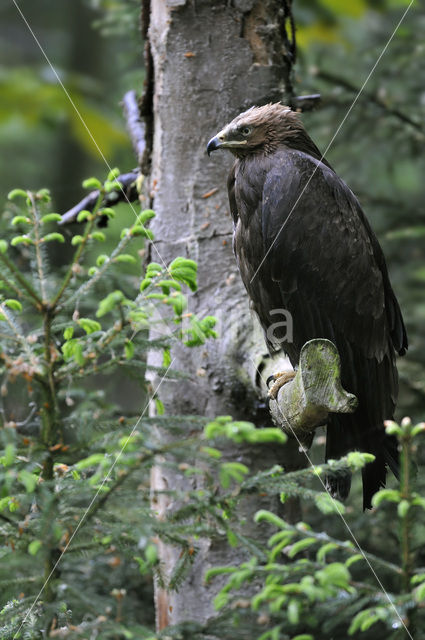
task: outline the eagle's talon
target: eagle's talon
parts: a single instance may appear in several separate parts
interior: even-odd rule
[[[276,400],[280,388],[286,384],[294,378],[296,374],[296,371],[285,371],[281,372],[274,374],[267,379],[267,387],[272,379],[274,381],[268,392],[268,397],[272,399]]]
[[[266,385],[268,389],[269,387],[271,382],[275,382],[276,378],[274,374],[273,374],[269,376],[268,377],[266,381]]]

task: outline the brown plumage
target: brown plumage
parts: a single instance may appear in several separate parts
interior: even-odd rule
[[[372,495],[385,483],[387,465],[398,475],[397,440],[385,434],[383,421],[393,417],[398,387],[394,353],[404,354],[407,349],[407,337],[400,309],[391,286],[382,250],[355,196],[329,165],[307,133],[298,115],[280,104],[270,104],[262,107],[254,107],[238,116],[209,142],[207,151],[226,147],[237,157],[228,179],[229,201],[234,224],[234,249],[243,281],[265,333],[277,319],[272,310],[287,309],[293,317],[293,341],[289,342],[285,332],[275,330],[273,336],[265,336],[271,352],[282,348],[296,367],[303,343],[315,337],[328,338],[336,344],[341,357],[343,386],[358,397],[359,405],[354,414],[336,414],[330,416],[327,427],[326,459],[340,457],[352,449],[371,453],[377,458],[363,469],[364,508],[370,508]],[[328,479],[331,492],[343,498],[347,496],[350,488],[350,477],[346,476]]]

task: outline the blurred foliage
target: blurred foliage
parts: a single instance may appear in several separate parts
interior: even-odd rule
[[[91,2],[83,0],[62,3],[46,0],[42,3],[22,3],[20,7],[39,43],[40,48],[12,2],[0,6],[0,87],[2,98],[0,106],[0,151],[9,161],[3,164],[0,180],[0,193],[6,193],[16,184],[17,176],[25,176],[25,184],[32,188],[42,183],[55,192],[55,208],[63,212],[81,198],[80,184],[84,176],[105,170],[105,160],[110,165],[133,166],[134,158],[121,115],[120,101],[125,91],[133,87],[139,88],[143,81],[142,47],[139,37],[135,2]],[[114,24],[119,17],[120,28],[106,30],[104,24]],[[60,83],[64,85],[69,97],[65,93]]]
[[[331,43],[340,43],[347,49],[351,48],[353,34],[349,32],[355,25],[359,26],[359,21],[368,20],[371,16],[371,11],[376,12],[381,16],[386,11],[396,9],[405,9],[410,5],[410,0],[355,0],[348,2],[342,2],[338,0],[299,0],[293,4],[296,13],[297,35],[297,42],[300,49],[307,50],[318,43],[323,43],[328,50]],[[363,33],[359,36],[363,40]]]
[[[14,120],[14,127],[28,128],[27,136],[32,134],[30,128],[44,126],[48,128],[54,128],[65,121],[69,123],[71,133],[84,151],[98,159],[100,154],[111,158],[116,147],[127,144],[127,136],[122,129],[122,123],[113,124],[110,118],[100,112],[98,107],[84,96],[84,85],[87,81],[83,78],[73,77],[61,78],[72,101],[54,76],[50,83],[25,67],[6,72],[0,69],[0,88],[3,98],[0,107],[0,129],[9,127]]]
[[[88,0],[89,5],[95,9],[101,10],[102,14],[100,18],[94,23],[96,27],[100,29],[102,34],[106,36],[122,36],[126,38],[139,38],[140,0]]]

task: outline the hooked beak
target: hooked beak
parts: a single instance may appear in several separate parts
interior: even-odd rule
[[[211,152],[218,149],[222,146],[223,142],[223,137],[220,141],[220,139],[218,135],[214,137],[208,142],[207,149],[207,153],[209,157],[211,153]]]
[[[229,139],[228,135],[232,136],[232,132],[230,132],[225,128],[209,141],[207,147],[207,152],[210,157],[211,152],[218,149],[223,148],[228,148],[231,150],[235,148],[243,146],[247,144],[247,140],[241,140]]]

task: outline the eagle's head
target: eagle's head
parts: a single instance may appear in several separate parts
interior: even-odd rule
[[[252,107],[239,115],[210,140],[207,146],[208,155],[216,149],[227,148],[236,156],[241,158],[256,153],[268,154],[272,153],[278,148],[283,145],[292,147],[296,146],[295,141],[300,135],[305,137],[306,133],[298,114],[293,111],[288,107],[278,103],[256,107]]]

